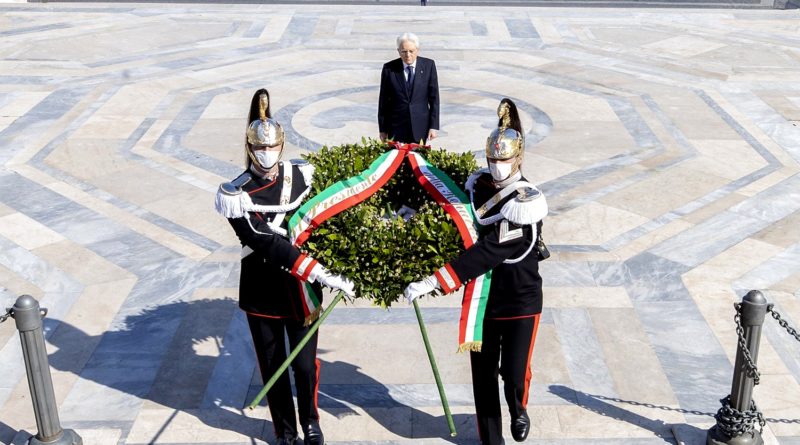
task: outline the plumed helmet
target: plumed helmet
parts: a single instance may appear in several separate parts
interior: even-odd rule
[[[502,160],[507,160],[513,158],[522,156],[524,149],[524,138],[520,132],[511,128],[502,127],[494,129],[487,139],[486,148],[486,155],[487,159]]]
[[[251,122],[247,130],[246,135],[248,143],[255,146],[263,146],[272,147],[284,144],[284,132],[280,124],[276,121],[267,117],[266,119],[258,119]]]
[[[251,161],[262,168],[270,168],[278,162],[282,157],[284,149],[284,143],[285,137],[284,132],[280,124],[273,119],[264,117],[251,122],[246,131],[246,137],[247,143],[245,149],[247,155]],[[280,147],[276,157],[270,161],[269,158],[260,160],[258,155],[265,156],[264,147]],[[264,165],[266,161],[270,166]]]

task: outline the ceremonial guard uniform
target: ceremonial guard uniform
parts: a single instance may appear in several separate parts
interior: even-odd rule
[[[529,431],[530,423],[526,410],[531,375],[530,362],[542,307],[542,284],[535,245],[542,218],[547,215],[547,205],[544,197],[538,189],[523,178],[520,171],[524,144],[521,132],[511,128],[500,127],[488,138],[486,152],[490,168],[480,170],[467,179],[466,188],[481,229],[479,240],[457,258],[422,281],[410,284],[405,292],[410,301],[437,288],[449,293],[491,270],[491,282],[482,325],[483,335],[479,351],[470,351],[473,388],[480,440],[483,445],[503,445],[500,403],[497,376],[503,376],[505,396],[512,421],[511,432],[516,441],[524,441]]]
[[[264,117],[249,124],[247,135],[248,170],[232,181],[221,185],[216,198],[216,209],[227,218],[243,246],[238,306],[246,312],[263,381],[267,381],[287,357],[285,342],[293,349],[308,331],[307,321],[315,314],[305,314],[301,302],[305,292],[315,292],[321,302],[322,291],[320,283],[352,294],[352,284],[340,276],[332,275],[313,259],[302,253],[287,240],[287,219],[310,191],[313,167],[305,161],[279,162],[283,144],[283,132],[279,124],[271,119]],[[317,401],[319,362],[316,358],[317,334],[315,334],[292,363],[298,406],[298,413],[306,445],[320,445],[325,442],[320,428]],[[266,395],[278,444],[291,445],[297,441],[297,423],[289,375],[284,373]]]

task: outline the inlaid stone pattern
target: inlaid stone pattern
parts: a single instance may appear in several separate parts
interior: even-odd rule
[[[545,307],[532,359],[529,444],[700,444],[730,386],[736,347],[733,305],[750,289],[760,289],[791,327],[800,325],[800,30],[795,11],[664,9],[446,8],[427,6],[2,3],[0,12],[0,305],[9,308],[20,294],[32,294],[49,310],[44,325],[60,422],[82,435],[85,444],[246,444],[275,442],[267,408],[244,409],[261,387],[247,325],[237,303],[240,247],[227,222],[212,209],[215,190],[242,170],[245,121],[250,96],[261,86],[271,90],[273,113],[287,131],[286,157],[295,158],[323,147],[375,137],[379,75],[383,63],[396,57],[394,37],[407,30],[420,34],[423,55],[437,60],[441,94],[441,130],[432,146],[475,154],[482,165],[485,139],[496,124],[496,106],[504,96],[517,102],[526,132],[525,177],[540,186],[550,206],[543,234],[554,256],[540,265],[545,285]],[[401,299],[388,311],[361,301],[336,307],[320,330],[320,419],[329,444],[477,444],[468,356],[456,353],[460,296],[422,299],[421,305],[458,434],[451,438],[413,311]],[[800,445],[800,344],[768,316],[758,356],[762,379],[754,395],[767,420],[763,435],[767,444]],[[0,443],[23,444],[36,429],[18,334],[11,319],[0,326]]]

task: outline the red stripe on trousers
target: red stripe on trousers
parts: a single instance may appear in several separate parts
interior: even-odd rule
[[[532,334],[531,341],[527,358],[527,366],[525,380],[524,392],[522,401],[523,409],[527,409],[527,404],[529,392],[530,382],[532,378],[532,374],[530,362],[531,361],[532,353],[538,329],[539,323],[539,319],[541,314],[535,314],[534,317],[534,325]]]
[[[313,401],[315,414],[316,412],[318,416],[318,392],[320,379],[320,375],[321,363],[319,359],[315,357],[316,377],[316,383],[314,388]]]

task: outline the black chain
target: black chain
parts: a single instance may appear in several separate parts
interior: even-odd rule
[[[6,312],[4,315],[0,315],[0,323],[2,323],[6,321],[9,318],[13,316],[13,310],[12,308],[8,308],[7,307]]]
[[[717,421],[717,427],[729,437],[738,437],[752,430],[756,421],[759,423],[760,429],[759,433],[763,433],[763,428],[767,424],[762,414],[758,409],[754,401],[751,400],[751,405],[749,410],[745,411],[740,411],[730,406],[730,395],[725,398],[720,400],[722,406],[714,417]]]
[[[788,333],[793,336],[796,340],[800,341],[800,334],[795,329],[788,325],[788,322],[782,318],[778,312],[774,310],[774,304],[769,304],[767,307],[767,312],[769,312],[772,316],[779,324],[780,326],[787,330]]]
[[[722,406],[715,416],[719,428],[729,437],[737,437],[752,430],[756,421],[759,423],[761,433],[766,423],[764,416],[758,409],[755,402],[751,400],[751,407],[745,411],[740,411],[730,406],[730,395],[720,401]],[[744,359],[748,377],[752,378],[754,386],[760,384],[760,374],[746,344],[744,329],[741,323],[741,310],[743,306],[739,303],[734,303],[736,313],[734,317],[739,348]],[[782,318],[778,312],[774,310],[774,304],[768,304],[767,310],[778,323],[791,335],[800,342],[800,334],[793,328],[789,326],[787,321]]]
[[[755,363],[752,358],[746,344],[745,339],[744,329],[741,323],[741,303],[735,303],[736,314],[734,318],[736,325],[736,331],[738,339],[738,344],[744,358],[747,369],[747,375],[754,380],[754,386],[760,384],[760,374]]]

